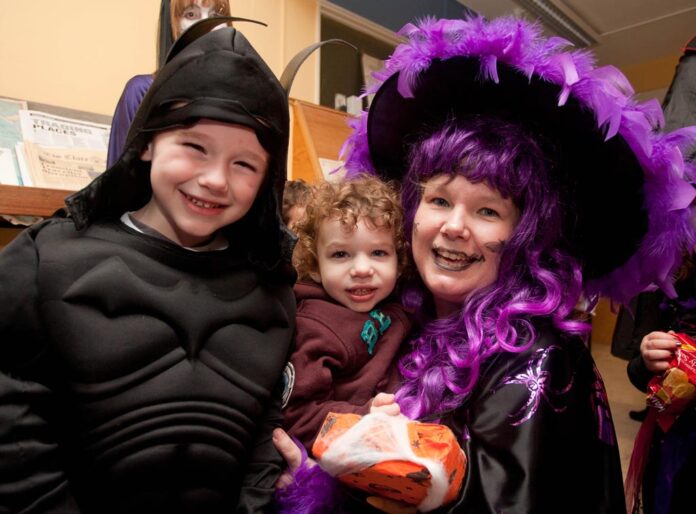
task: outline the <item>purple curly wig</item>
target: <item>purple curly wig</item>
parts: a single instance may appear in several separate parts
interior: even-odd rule
[[[520,218],[512,236],[502,250],[497,280],[494,284],[472,294],[456,315],[445,319],[427,319],[432,312],[430,294],[417,278],[405,287],[404,296],[405,305],[423,314],[424,327],[400,367],[405,380],[397,398],[405,414],[415,418],[455,408],[477,381],[481,362],[493,354],[500,352],[519,352],[529,347],[537,336],[534,327],[537,320],[548,319],[559,331],[569,334],[585,334],[590,327],[572,317],[582,289],[582,276],[579,263],[563,249],[562,233],[563,217],[557,184],[553,184],[553,167],[536,141],[519,126],[494,119],[477,117],[468,121],[454,120],[447,122],[412,146],[409,158],[409,168],[403,184],[402,198],[406,216],[405,230],[410,239],[422,189],[421,184],[438,175],[462,175],[473,183],[484,182],[512,200],[520,210]]]

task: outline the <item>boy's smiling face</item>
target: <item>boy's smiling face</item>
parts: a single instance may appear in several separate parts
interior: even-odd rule
[[[173,129],[157,133],[140,157],[145,161],[151,161],[151,182],[153,193],[149,202],[135,213],[134,217],[182,246],[193,247],[207,242],[218,230],[239,220],[249,211],[266,177],[269,161],[269,155],[259,142],[254,131],[248,127],[203,119],[190,127]]]

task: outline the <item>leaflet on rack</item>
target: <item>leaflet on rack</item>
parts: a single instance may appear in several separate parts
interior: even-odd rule
[[[24,185],[37,187],[72,190],[79,190],[105,170],[110,126],[102,124],[62,117],[39,111],[20,110],[19,117],[24,142],[16,144],[16,153],[19,161],[22,180]]]
[[[34,187],[69,190],[73,191],[78,190],[85,186],[105,170],[106,163],[104,151],[76,148],[43,147],[26,141],[23,148],[29,174]]]
[[[27,104],[23,101],[4,98],[0,98],[0,184],[7,185],[22,185],[20,167],[15,152],[15,146],[22,141],[22,133],[20,125],[19,111],[27,108]]]
[[[22,133],[24,140],[47,147],[78,148],[107,151],[110,129],[109,125],[90,122],[62,117],[43,112],[30,110],[21,110],[19,114]]]

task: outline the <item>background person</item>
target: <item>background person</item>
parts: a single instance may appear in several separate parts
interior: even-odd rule
[[[678,514],[690,512],[693,508],[690,491],[696,477],[696,404],[691,404],[665,433],[657,422],[655,408],[646,408],[646,417],[637,435],[626,481],[627,499],[636,512],[640,507],[645,514]],[[685,334],[696,339],[696,267],[693,253],[686,255],[682,265],[677,273],[675,286],[678,296],[672,300],[659,291],[639,294],[637,303],[642,309],[637,311],[632,336],[640,339],[639,353],[630,360],[627,370],[630,381],[639,391],[648,392],[648,383],[654,376],[663,374],[668,368],[680,344],[672,334],[676,332]]]
[[[684,309],[678,307],[676,303],[670,303],[661,291],[649,291],[641,293],[630,301],[628,308],[621,307],[617,317],[612,339],[612,354],[620,358],[630,361],[628,367],[629,378],[636,383],[631,377],[640,372],[642,359],[640,353],[640,346],[644,336],[654,330],[662,330],[673,325],[675,318],[674,312],[675,308],[683,314]],[[685,46],[670,86],[663,102],[665,121],[665,130],[670,131],[696,125],[696,37],[694,37]],[[693,267],[693,257],[688,257],[677,278],[677,282],[682,282],[681,288],[687,287],[683,277],[693,272],[686,267]],[[645,409],[629,411],[629,416],[636,421],[643,421],[649,410]],[[681,302],[688,302],[693,296],[693,291],[679,291]],[[686,151],[692,161],[696,155],[696,149]]]
[[[197,21],[211,17],[230,16],[230,8],[227,0],[162,0],[160,8],[157,52],[158,68],[164,64],[166,56],[174,41],[190,26]],[[107,169],[114,165],[120,157],[126,143],[126,137],[136,112],[143,98],[154,80],[154,73],[136,75],[128,80],[116,106],[112,120],[107,157]]]
[[[283,197],[282,210],[282,217],[285,224],[293,231],[295,226],[301,220],[305,212],[306,207],[311,197],[311,186],[301,179],[288,180],[285,185]]]

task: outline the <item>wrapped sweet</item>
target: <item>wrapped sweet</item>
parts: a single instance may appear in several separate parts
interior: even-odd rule
[[[674,335],[681,343],[681,347],[676,350],[674,358],[669,363],[669,368],[663,375],[652,378],[648,385],[647,403],[658,410],[657,422],[661,429],[666,433],[677,418],[696,397],[696,342],[685,334],[679,333]]]
[[[466,468],[466,457],[450,429],[442,425],[415,422],[403,416],[392,416],[382,413],[376,413],[365,415],[329,413],[311,450],[322,468],[348,486],[365,491],[369,494],[403,502],[417,506],[419,511],[427,512],[456,499],[462,486]]]

